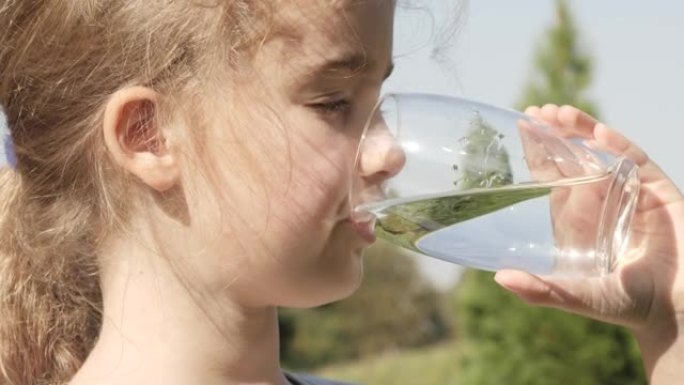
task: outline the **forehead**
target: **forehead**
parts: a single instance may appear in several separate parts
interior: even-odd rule
[[[374,56],[381,55],[391,48],[392,23],[394,12],[394,0],[388,0],[282,0],[277,7],[273,32],[265,45],[274,46],[281,62],[291,67],[303,68],[316,67],[317,63],[334,61],[343,58],[347,62],[338,64],[349,66],[363,66],[374,60]]]

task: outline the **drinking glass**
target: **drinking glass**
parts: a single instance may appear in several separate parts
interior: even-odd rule
[[[518,112],[460,98],[425,94],[391,94],[382,98],[373,111],[364,129],[356,158],[350,198],[353,220],[380,238],[415,252],[469,267],[486,270],[517,269],[537,274],[596,276],[609,274],[621,261],[629,240],[630,225],[639,191],[637,166],[630,160],[601,151],[592,144],[592,138],[578,130],[552,127]],[[373,166],[388,161],[401,164],[381,179]]]

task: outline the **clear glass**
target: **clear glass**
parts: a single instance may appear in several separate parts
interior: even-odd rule
[[[638,168],[630,160],[605,153],[592,147],[591,138],[581,132],[550,127],[518,112],[458,98],[423,94],[390,94],[381,100],[366,124],[357,154],[350,198],[353,217],[358,226],[366,226],[378,237],[416,252],[469,267],[493,271],[509,268],[547,275],[551,274],[593,276],[608,274],[617,266],[629,240],[630,225],[638,193]],[[395,164],[383,171],[379,164]],[[390,177],[380,184],[377,180]]]

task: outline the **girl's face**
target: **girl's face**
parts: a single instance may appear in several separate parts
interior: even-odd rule
[[[221,204],[206,199],[206,194],[188,194],[192,217],[203,219],[191,221],[197,239],[202,239],[202,256],[193,268],[210,287],[223,291],[246,305],[313,306],[341,298],[356,290],[362,275],[361,251],[372,241],[351,222],[348,196],[355,152],[365,121],[378,97],[382,82],[390,74],[394,4],[392,0],[345,0],[325,2],[318,0],[287,1],[276,6],[275,26],[273,34],[264,42],[251,65],[250,74],[241,77],[224,114],[210,131],[207,152],[222,160],[215,163]],[[377,167],[364,171],[364,176],[377,183],[401,165],[377,162]]]

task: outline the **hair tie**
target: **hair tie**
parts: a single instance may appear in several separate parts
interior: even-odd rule
[[[16,166],[16,159],[15,148],[12,136],[9,127],[7,117],[2,107],[0,107],[0,141],[2,145],[0,148],[0,152],[2,153],[0,157],[0,167],[10,166],[13,170]]]

